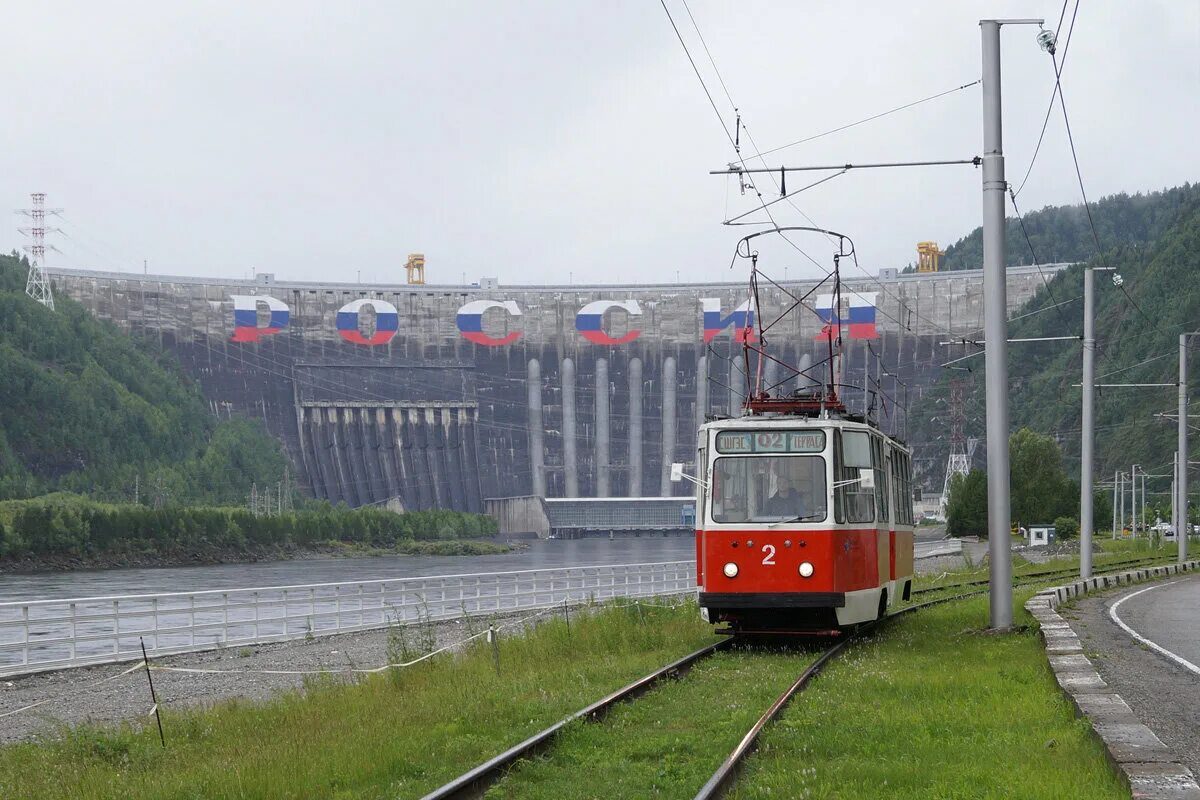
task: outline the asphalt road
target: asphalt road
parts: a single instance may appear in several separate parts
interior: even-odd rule
[[[1104,680],[1125,699],[1137,717],[1155,732],[1195,774],[1200,775],[1200,671],[1195,672],[1176,658],[1200,668],[1200,617],[1196,613],[1200,599],[1200,574],[1151,584],[1080,600],[1076,607],[1061,612],[1079,635],[1085,652],[1090,657]],[[1115,605],[1116,621],[1110,613]]]
[[[1110,605],[1110,618],[1115,615],[1114,622],[1132,638],[1156,651],[1175,666],[1200,677],[1200,617],[1196,613],[1200,606],[1200,574],[1178,580],[1159,584],[1124,594]]]

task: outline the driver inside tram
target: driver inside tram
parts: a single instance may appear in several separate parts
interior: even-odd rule
[[[767,499],[762,510],[763,514],[770,517],[789,518],[803,517],[808,515],[810,504],[805,496],[797,490],[793,476],[786,472],[782,472],[775,476],[775,490]]]

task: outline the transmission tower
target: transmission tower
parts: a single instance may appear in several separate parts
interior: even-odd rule
[[[950,413],[951,425],[950,448],[947,464],[943,490],[939,504],[939,514],[944,519],[946,514],[951,485],[955,475],[966,476],[970,469],[970,462],[964,430],[965,416],[963,400],[963,380],[955,378],[950,381]]]
[[[30,238],[30,243],[25,249],[31,256],[26,289],[27,295],[53,311],[55,307],[51,286],[43,269],[45,261],[45,233],[50,232],[60,232],[59,228],[46,228],[45,219],[47,213],[54,215],[60,213],[63,209],[45,209],[45,193],[31,193],[31,207],[17,211],[30,218],[32,225],[18,229]]]

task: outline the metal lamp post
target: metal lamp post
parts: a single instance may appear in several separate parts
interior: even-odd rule
[[[984,144],[982,158],[984,304],[985,329],[986,421],[989,549],[990,623],[993,629],[1008,630],[1012,623],[1012,590],[1010,482],[1006,288],[1005,203],[1006,184],[1002,140],[1000,29],[1002,25],[1043,25],[1042,19],[1005,19],[1001,20],[981,20],[983,123]]]

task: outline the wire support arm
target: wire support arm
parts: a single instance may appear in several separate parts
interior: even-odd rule
[[[848,163],[832,165],[808,165],[791,167],[787,166],[756,168],[749,168],[737,163],[730,163],[725,169],[709,171],[709,175],[728,175],[766,173],[779,173],[811,171],[846,171],[856,169],[890,168],[953,165],[972,165],[977,167],[982,164],[982,157],[976,156],[969,159],[900,162],[863,163],[859,164]]]

